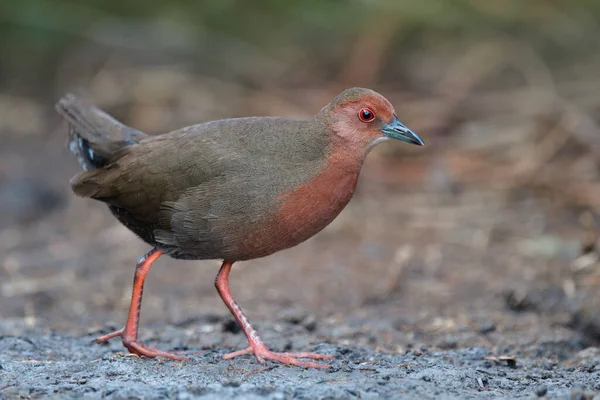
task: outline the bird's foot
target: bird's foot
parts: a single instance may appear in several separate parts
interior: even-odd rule
[[[153,348],[140,343],[124,334],[124,329],[120,329],[114,332],[98,337],[94,341],[99,344],[104,343],[109,340],[116,337],[121,337],[123,345],[127,348],[130,353],[150,358],[163,357],[179,361],[187,361],[190,359],[178,355]]]
[[[98,337],[92,341],[96,343],[101,344],[107,342],[107,341],[116,337],[121,337],[123,334],[124,329],[122,328],[120,329],[105,335]]]
[[[299,353],[277,352],[271,352],[265,345],[260,344],[250,346],[246,349],[226,354],[221,357],[224,359],[230,359],[239,356],[249,354],[254,354],[259,363],[264,364],[266,359],[271,360],[285,364],[300,366],[311,368],[319,368],[326,369],[330,367],[324,364],[301,361],[297,358],[320,359],[333,359],[335,356],[303,352]]]

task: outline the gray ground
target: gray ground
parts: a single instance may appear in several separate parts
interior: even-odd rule
[[[268,398],[273,399],[302,398],[532,398],[545,395],[551,398],[592,399],[594,390],[600,390],[600,353],[598,349],[582,351],[576,354],[577,366],[562,362],[553,363],[530,358],[519,358],[515,365],[502,361],[485,360],[491,355],[489,350],[481,347],[444,350],[413,349],[400,354],[391,354],[359,346],[322,344],[309,347],[313,350],[337,356],[327,371],[282,366],[269,362],[264,368],[249,356],[226,362],[220,358],[222,350],[206,348],[188,362],[159,361],[128,356],[121,353],[120,342],[108,346],[90,345],[91,336],[76,337],[11,326],[14,322],[9,320],[2,323],[0,366],[0,396],[7,398],[36,398],[57,396],[75,398],[165,398],[189,399],[194,398]],[[191,335],[188,329],[171,327],[155,332],[170,340],[153,340],[148,336],[148,342],[163,347],[183,348]],[[284,331],[297,332],[294,325],[288,323],[279,328]],[[205,330],[223,328],[208,324],[196,326]],[[318,342],[317,336],[306,331],[301,333]]]

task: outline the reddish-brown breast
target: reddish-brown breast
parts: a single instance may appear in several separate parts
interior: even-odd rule
[[[254,232],[249,232],[241,247],[240,252],[246,255],[243,259],[257,258],[268,255],[286,248],[292,247],[310,238],[331,223],[349,202],[354,192],[362,164],[362,158],[338,148],[329,157],[322,171],[309,181],[294,189],[281,195],[279,201],[280,206],[274,213],[265,218],[264,224],[260,224]]]
[[[309,238],[331,223],[348,203],[353,195],[358,178],[362,161],[347,158],[339,154],[333,154],[329,158],[325,169],[310,181],[296,189],[282,196],[282,205],[276,213],[275,220],[285,231],[292,246]]]

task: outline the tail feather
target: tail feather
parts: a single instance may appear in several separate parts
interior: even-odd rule
[[[56,111],[70,123],[69,136],[67,142],[69,150],[76,155],[80,164],[84,170],[90,170],[101,167],[109,163],[120,149],[137,143],[148,135],[123,124],[104,112],[86,103],[72,94],[68,94],[56,104]]]

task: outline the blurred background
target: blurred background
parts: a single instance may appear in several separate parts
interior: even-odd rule
[[[299,117],[311,116],[344,88],[358,86],[373,88],[392,101],[402,121],[425,139],[426,148],[387,142],[375,148],[365,164],[355,198],[335,222],[316,237],[291,250],[235,266],[231,281],[234,295],[257,324],[276,338],[279,324],[289,323],[331,341],[363,343],[391,352],[422,345],[444,348],[485,345],[559,358],[600,341],[600,270],[597,247],[600,200],[600,2],[593,0],[410,1],[406,0],[336,1],[307,0],[300,2],[223,0],[118,2],[114,1],[25,0],[0,4],[0,317],[80,334],[124,323],[135,262],[149,248],[116,221],[102,204],[73,197],[67,182],[80,168],[64,146],[67,128],[54,111],[53,104],[67,91],[79,93],[127,124],[152,134],[218,118],[260,115]],[[244,343],[212,286],[219,262],[183,262],[164,258],[151,270],[145,293],[141,330],[170,325],[191,327],[190,346],[237,346]]]

